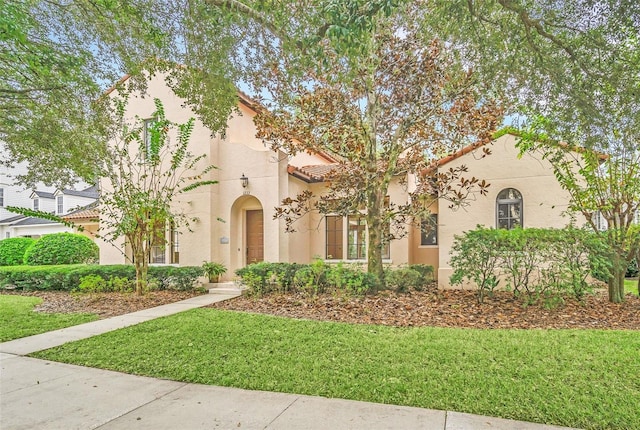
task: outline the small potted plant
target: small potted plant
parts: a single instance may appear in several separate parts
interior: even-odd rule
[[[210,262],[204,261],[202,265],[203,270],[205,275],[207,276],[210,283],[214,283],[218,282],[220,275],[224,274],[228,270],[223,264],[215,262]]]

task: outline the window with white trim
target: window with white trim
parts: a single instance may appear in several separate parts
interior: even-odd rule
[[[0,188],[0,207],[4,207],[4,188]]]
[[[33,201],[33,209],[34,211],[38,211],[39,209],[39,198],[34,198]]]
[[[62,214],[64,211],[64,200],[62,195],[61,195],[56,198],[57,205],[57,212],[58,214]]]

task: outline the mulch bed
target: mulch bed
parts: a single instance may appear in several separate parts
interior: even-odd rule
[[[571,298],[553,309],[547,309],[541,304],[526,306],[509,292],[496,292],[493,298],[487,297],[482,305],[478,303],[474,291],[453,290],[431,291],[404,293],[383,292],[376,295],[356,298],[332,295],[309,297],[299,294],[274,294],[259,298],[244,296],[211,305],[212,308],[234,310],[296,318],[353,323],[375,324],[404,327],[421,326],[475,328],[508,328],[529,329],[533,328],[622,329],[640,330],[640,298],[628,294],[623,304],[610,304],[605,293],[587,296],[581,303]],[[40,312],[61,313],[79,312],[96,314],[101,318],[106,318],[179,301],[202,293],[191,291],[154,291],[141,296],[124,293],[70,294],[66,292],[47,291],[29,292],[4,291],[0,294],[16,294],[41,297],[45,301],[35,309]]]
[[[493,298],[486,298],[483,304],[478,304],[475,291],[446,290],[401,294],[388,292],[361,298],[350,298],[322,295],[312,298],[293,294],[283,295],[279,294],[256,298],[243,296],[236,299],[218,303],[210,306],[216,308],[307,319],[353,323],[375,324],[405,327],[424,326],[493,329],[529,329],[533,328],[574,329],[640,329],[640,298],[628,295],[622,304],[610,304],[605,293],[588,296],[581,302],[571,299],[553,309],[547,309],[541,304],[526,306],[511,293],[498,291]]]
[[[142,296],[137,296],[132,293],[101,293],[71,294],[67,292],[51,291],[18,292],[13,291],[4,291],[0,294],[14,294],[28,296],[36,296],[43,299],[43,303],[34,308],[37,312],[53,313],[95,313],[102,319],[137,311],[179,301],[198,295],[203,294],[195,291],[155,291],[147,293]]]

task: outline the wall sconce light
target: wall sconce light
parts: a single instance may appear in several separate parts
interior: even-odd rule
[[[243,173],[240,179],[243,188],[247,188],[248,186],[248,179]]]

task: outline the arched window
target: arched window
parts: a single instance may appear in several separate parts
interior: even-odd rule
[[[498,195],[496,202],[496,220],[497,228],[510,229],[518,227],[523,227],[523,205],[522,194],[517,190],[513,188],[502,189]]]

